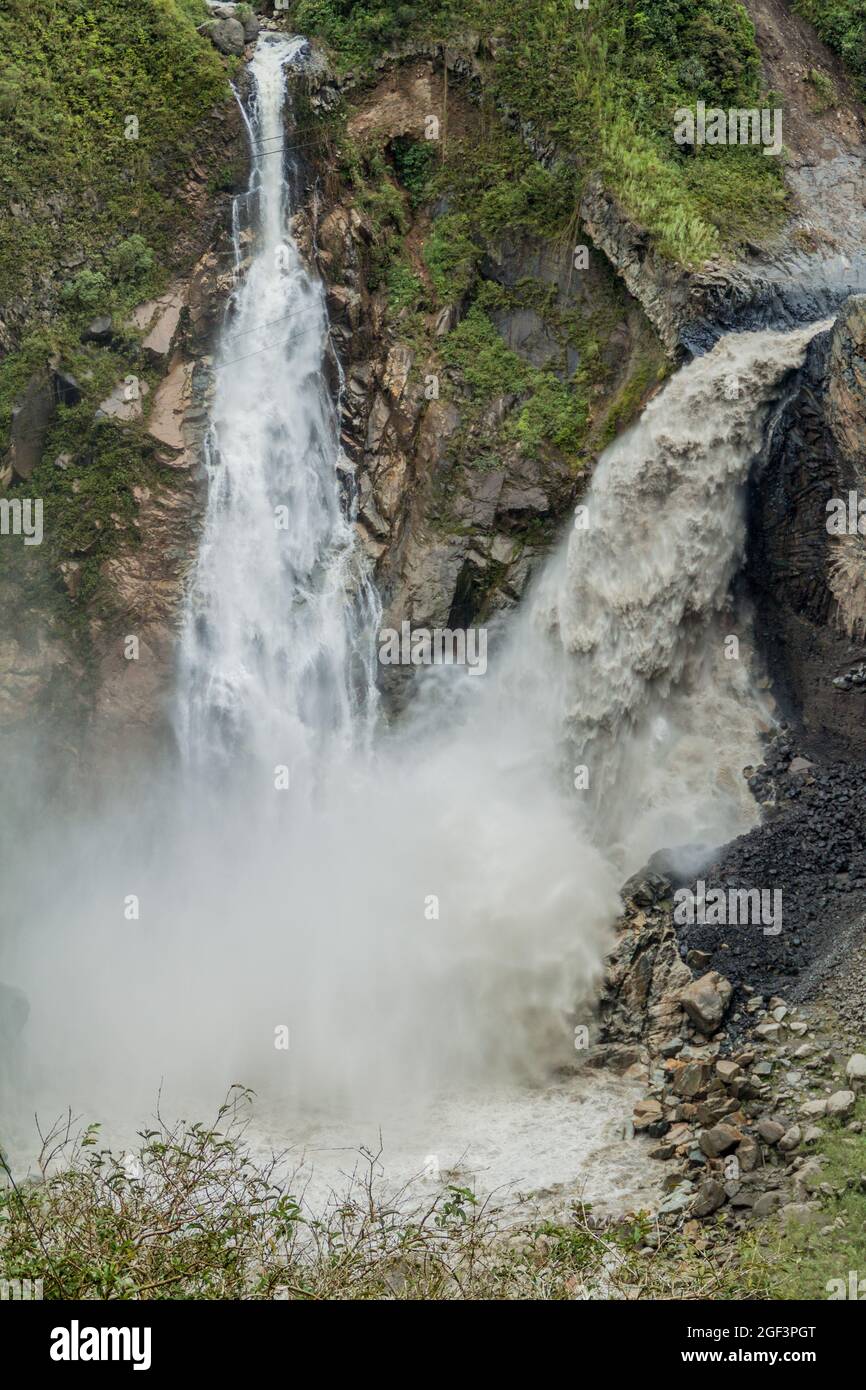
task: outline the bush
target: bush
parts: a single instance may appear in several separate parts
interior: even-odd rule
[[[465,213],[444,214],[434,222],[430,235],[424,247],[423,255],[437,295],[442,303],[452,303],[461,299],[474,281],[481,250],[473,239],[470,219]]]
[[[113,279],[121,281],[138,281],[151,272],[154,265],[154,255],[143,236],[137,233],[122,241],[109,252],[108,261]]]
[[[64,299],[72,308],[91,313],[107,307],[109,301],[110,291],[107,279],[101,272],[84,269],[77,274],[72,281],[64,284],[62,294]]]
[[[415,209],[428,198],[430,193],[430,183],[436,156],[434,142],[413,140],[407,137],[401,137],[393,142],[392,153],[399,180],[408,192],[411,206]]]

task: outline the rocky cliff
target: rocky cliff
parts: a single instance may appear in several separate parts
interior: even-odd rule
[[[756,602],[758,635],[778,694],[789,716],[802,724],[806,746],[812,754],[866,755],[866,727],[862,705],[866,683],[866,541],[857,504],[866,480],[866,295],[849,298],[832,329],[814,342],[795,391],[776,424],[767,456],[752,478],[748,574]]]
[[[332,387],[341,398],[344,485],[357,500],[358,530],[384,601],[386,625],[448,626],[490,620],[517,601],[607,442],[631,421],[678,357],[726,328],[833,313],[852,290],[866,289],[863,112],[841,62],[778,0],[749,0],[754,33],[731,8],[710,36],[690,5],[673,31],[656,25],[619,56],[620,92],[606,85],[612,37],[583,39],[573,17],[521,17],[493,0],[472,0],[458,29],[446,3],[372,40],[370,24],[301,3],[287,16],[265,5],[259,22],[230,4],[205,11],[192,0],[172,31],[182,62],[212,82],[204,108],[191,102],[174,156],[147,150],[134,174],[172,192],[173,215],[150,209],[149,236],[167,238],[156,274],[134,232],[142,201],[118,202],[130,176],[116,160],[92,195],[98,234],[84,227],[52,267],[28,259],[2,322],[8,438],[2,477],[11,497],[38,489],[46,504],[46,545],[29,551],[4,545],[0,592],[5,619],[0,647],[0,714],[7,729],[38,718],[91,728],[91,747],[162,738],[173,669],[175,618],[196,539],[202,496],[201,442],[210,380],[209,352],[230,290],[229,199],[244,182],[244,137],[228,77],[242,84],[244,49],[262,25],[314,24],[307,76],[295,94],[288,136],[298,155],[296,233],[327,284],[333,336]],[[750,575],[774,672],[791,710],[856,739],[855,696],[843,684],[859,657],[854,548],[816,540],[809,479],[826,411],[834,412],[821,484],[841,488],[856,460],[849,435],[858,410],[853,309],[829,345],[815,347],[789,415],[787,438],[755,485]],[[723,180],[718,160],[670,158],[667,101],[702,84],[721,98],[751,100],[771,86],[784,103],[787,156],[784,184],[755,151],[736,156]],[[6,219],[56,235],[71,201],[28,191]],[[566,83],[558,106],[533,79],[533,56],[545,51],[552,83],[577,70],[592,101]],[[639,54],[670,66],[670,89],[653,98]],[[647,112],[645,133],[614,116],[611,102],[624,97]],[[405,674],[392,674],[391,697],[399,703]]]

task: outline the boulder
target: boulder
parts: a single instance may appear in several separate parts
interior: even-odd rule
[[[774,1145],[780,1142],[785,1134],[785,1126],[769,1117],[762,1117],[759,1121],[757,1127],[758,1133],[762,1140],[769,1145]]]
[[[635,1130],[645,1129],[651,1125],[659,1122],[663,1116],[663,1111],[660,1102],[651,1098],[638,1101],[634,1108],[633,1121]]]
[[[722,1206],[726,1199],[725,1186],[718,1180],[714,1178],[706,1178],[699,1186],[690,1210],[692,1215],[696,1217],[708,1216]]]
[[[700,979],[692,982],[682,992],[680,998],[684,1009],[695,1026],[706,1035],[710,1035],[720,1027],[732,996],[733,990],[730,982],[716,971],[710,971]]]
[[[56,398],[51,378],[44,374],[33,376],[13,406],[10,445],[5,462],[6,466],[17,479],[27,481],[41,458],[46,434],[54,414]]]
[[[210,23],[203,27],[203,31],[219,51],[230,56],[242,56],[246,40],[244,25],[238,20],[234,18],[219,19],[214,23]]]
[[[866,1055],[857,1052],[850,1057],[846,1066],[846,1076],[849,1081],[858,1082],[866,1082]]]
[[[778,1147],[783,1152],[792,1152],[799,1146],[802,1141],[802,1131],[800,1125],[792,1125],[778,1141]]]
[[[826,1108],[826,1116],[834,1118],[845,1118],[851,1115],[856,1102],[856,1094],[851,1090],[841,1090],[831,1095],[827,1101]]]
[[[732,1126],[720,1123],[702,1132],[699,1138],[699,1145],[703,1153],[710,1158],[720,1157],[738,1145],[743,1137],[742,1132]]]

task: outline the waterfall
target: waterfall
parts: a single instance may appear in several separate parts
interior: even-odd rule
[[[740,770],[759,756],[759,731],[769,718],[757,684],[746,612],[733,608],[730,588],[744,558],[744,484],[771,415],[818,324],[797,332],[731,335],[680,371],[600,461],[574,524],[498,635],[483,679],[443,666],[422,673],[409,712],[391,730],[376,727],[375,650],[379,605],[353,540],[353,484],[339,452],[337,407],[324,382],[329,329],[323,292],[289,235],[291,151],[285,139],[286,70],[302,58],[303,42],[263,34],[250,67],[252,94],[243,105],[253,158],[249,189],[234,205],[236,276],[217,353],[206,460],[209,486],[203,534],[183,620],[176,704],[180,773],[161,772],[134,797],[123,787],[110,813],[44,829],[37,863],[22,853],[9,894],[19,928],[6,944],[3,976],[19,983],[32,1002],[30,1042],[35,1091],[91,1112],[151,1105],[160,1076],[195,1116],[234,1079],[276,1098],[270,1133],[279,1144],[306,1134],[339,1153],[358,1142],[353,1116],[396,1133],[414,1104],[422,1115],[406,1145],[405,1173],[417,1173],[430,1149],[457,1159],[467,1145],[486,1154],[496,1180],[570,1181],[616,1125],[623,1101],[614,1078],[551,1084],[556,1066],[574,1059],[574,1027],[589,1022],[622,880],[660,846],[720,843],[750,826],[756,815]],[[641,1162],[627,1146],[622,1155],[624,1192]],[[285,763],[292,783],[277,790],[272,769]],[[134,924],[121,916],[130,894],[141,907]],[[575,1123],[575,1095],[587,1101]]]
[[[290,158],[285,139],[286,70],[304,57],[305,40],[266,34],[258,42],[249,70],[253,96],[244,112],[252,154],[249,191],[235,200],[232,218],[237,285],[230,299],[214,368],[215,383],[205,452],[209,488],[203,536],[189,594],[180,647],[177,728],[183,757],[197,767],[236,763],[247,757],[294,766],[351,742],[371,723],[375,708],[373,632],[378,611],[374,592],[354,550],[350,477],[341,466],[337,413],[324,379],[323,366],[328,347],[328,324],[323,285],[308,272],[288,231]]]

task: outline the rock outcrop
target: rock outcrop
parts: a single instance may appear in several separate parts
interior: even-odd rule
[[[866,488],[866,295],[849,298],[832,330],[813,342],[795,392],[776,424],[766,459],[753,475],[750,488],[749,581],[755,598],[757,630],[777,692],[788,713],[802,726],[805,751],[866,755],[866,673],[859,675],[866,653],[866,538],[859,528],[858,501]],[[844,532],[831,529],[844,512]]]

